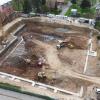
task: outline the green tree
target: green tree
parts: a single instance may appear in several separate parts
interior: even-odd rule
[[[57,7],[57,0],[55,3],[55,10],[59,9]]]
[[[77,2],[77,0],[71,0],[71,3],[76,4]]]
[[[45,5],[43,5],[42,8],[42,13],[47,13],[49,10],[47,6]]]
[[[45,5],[46,4],[46,0],[42,0],[42,5]]]
[[[91,2],[88,0],[82,0],[80,7],[84,9],[86,8],[90,8],[91,6]]]
[[[23,12],[25,13],[29,13],[32,9],[31,5],[30,4],[30,0],[24,0],[23,7]]]
[[[14,10],[18,11],[22,11],[23,9],[23,4],[24,0],[12,0],[12,5],[14,9]]]
[[[36,12],[40,13],[42,8],[42,0],[32,0],[33,7],[35,11]]]

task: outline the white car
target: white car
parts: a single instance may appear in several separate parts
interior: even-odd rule
[[[56,15],[56,18],[63,19],[67,19],[69,17],[61,15]]]
[[[83,18],[79,18],[79,20],[77,20],[81,23],[89,23],[89,19]]]
[[[28,14],[31,16],[32,17],[36,15],[37,14],[32,12]]]
[[[53,14],[48,14],[47,17],[52,18],[56,16]]]
[[[100,89],[98,87],[96,90],[97,95],[98,94],[100,93]]]

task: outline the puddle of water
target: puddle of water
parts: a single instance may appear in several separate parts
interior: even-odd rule
[[[69,29],[65,28],[57,28],[56,27],[55,32],[63,32],[64,33],[69,31]]]
[[[43,41],[47,42],[60,39],[62,38],[58,36],[48,35],[42,35]]]

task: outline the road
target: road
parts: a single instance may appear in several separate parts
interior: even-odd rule
[[[63,6],[62,9],[62,13],[61,11],[60,15],[65,15],[65,14],[68,10],[72,4],[71,3],[69,0],[68,4]]]
[[[25,94],[21,94],[16,92],[11,91],[2,89],[0,89],[0,100],[44,100],[46,99],[37,98],[39,97],[30,96]]]

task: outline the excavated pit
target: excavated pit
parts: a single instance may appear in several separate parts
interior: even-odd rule
[[[17,34],[18,38],[22,36],[23,40],[22,41],[6,60],[3,61],[1,68],[0,66],[0,71],[6,72],[12,74],[22,77],[41,82],[51,85],[68,90],[77,92],[78,91],[80,90],[81,85],[83,85],[83,84],[80,80],[80,83],[78,82],[79,80],[69,77],[66,76],[66,72],[69,70],[72,70],[79,73],[83,73],[84,65],[86,56],[87,48],[87,42],[89,38],[88,34],[88,30],[77,30],[80,28],[73,30],[75,29],[64,25],[55,25],[42,23],[36,22],[34,23],[30,22],[26,22],[26,27]],[[66,47],[59,50],[56,49],[56,45],[57,45],[59,40],[64,40],[70,37],[73,37],[73,41],[75,44],[80,43],[73,49]],[[44,80],[39,80],[38,77],[38,73],[41,72],[45,72],[47,78]],[[40,61],[42,62],[42,65],[38,65],[39,60]],[[78,46],[83,47],[85,48],[78,48]],[[82,38],[78,40],[78,38]]]

